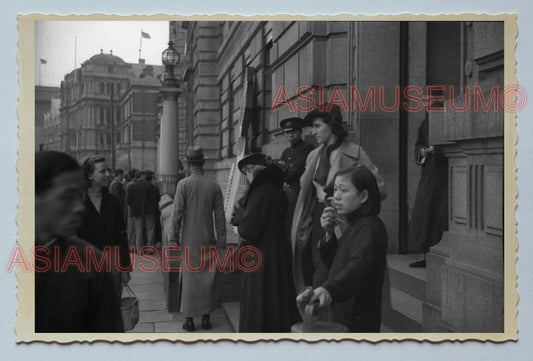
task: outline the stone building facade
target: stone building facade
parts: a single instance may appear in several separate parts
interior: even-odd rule
[[[157,140],[156,135],[158,93],[162,66],[127,63],[119,57],[112,54],[106,54],[102,52],[81,63],[81,66],[65,76],[61,84],[61,149],[80,160],[89,155],[100,154],[106,157],[110,167],[113,162],[113,153],[115,158],[115,167],[145,169],[156,169]]]
[[[60,109],[61,99],[58,97],[52,97],[49,111],[44,114],[43,124],[42,139],[42,150],[52,150],[61,151],[61,128]]]
[[[247,68],[252,68],[254,75],[254,114],[248,136],[252,146],[259,146],[273,158],[278,158],[288,142],[280,132],[279,121],[290,116],[304,116],[310,105],[334,99],[341,107],[351,140],[363,146],[385,180],[388,197],[383,203],[380,216],[386,225],[391,256],[406,251],[408,228],[420,174],[413,155],[418,127],[426,116],[425,109],[406,111],[404,103],[414,107],[417,102],[406,97],[403,91],[409,85],[424,92],[432,85],[448,104],[451,98],[464,98],[465,85],[477,85],[486,99],[492,86],[503,86],[503,22],[432,22],[264,21],[236,22],[228,21],[170,22],[170,35],[182,57],[180,77],[182,84],[179,148],[181,153],[189,144],[201,145],[209,159],[206,165],[208,171],[225,189],[230,167],[235,158],[234,146],[238,136],[236,129],[243,107],[244,74]],[[450,160],[449,177],[450,230],[428,256],[428,270],[414,280],[412,289],[398,289],[405,275],[391,271],[391,281],[397,295],[408,303],[412,301],[420,314],[417,320],[409,312],[385,314],[387,327],[393,331],[501,332],[503,326],[503,112],[489,110],[482,115],[472,112],[462,112],[460,119],[455,112],[430,116],[430,126],[434,144],[446,144],[446,153]],[[486,321],[486,314],[496,314],[492,320]],[[469,291],[478,289],[480,297]],[[288,100],[279,105],[278,99]]]
[[[127,87],[121,98],[120,103],[122,114],[119,125],[120,135],[117,151],[117,167],[127,169],[156,170],[158,161],[157,152],[157,142],[159,90],[161,82],[158,76],[162,73],[162,67],[140,64],[131,64],[134,76],[128,79]]]
[[[52,103],[52,99],[59,97],[60,91],[60,87],[48,86],[36,85],[35,88],[35,150],[38,151],[45,148],[43,139],[44,115],[51,110]]]

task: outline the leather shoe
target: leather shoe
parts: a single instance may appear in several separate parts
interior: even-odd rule
[[[425,268],[426,266],[426,260],[422,259],[424,260],[419,260],[411,263],[410,262],[409,267],[416,268]]]
[[[211,329],[212,325],[211,326],[209,315],[204,315],[202,318],[202,329],[207,330]]]
[[[186,318],[186,320],[184,324],[182,326],[183,329],[187,331],[191,332],[195,330],[195,326],[192,318]]]

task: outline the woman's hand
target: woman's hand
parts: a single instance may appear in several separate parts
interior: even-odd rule
[[[322,287],[318,287],[312,292],[314,293],[312,297],[311,298],[309,303],[318,303],[319,308],[327,307],[331,305],[332,301],[331,295],[329,293],[326,289]]]
[[[312,287],[307,287],[302,291],[301,291],[299,295],[296,298],[296,300],[299,305],[303,305],[307,304],[313,295],[314,294],[313,291]]]
[[[336,224],[336,212],[335,208],[331,207],[326,207],[323,212],[320,219],[321,225],[325,232],[330,234],[334,234],[334,228]]]

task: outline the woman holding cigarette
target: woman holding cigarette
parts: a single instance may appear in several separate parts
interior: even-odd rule
[[[338,171],[358,164],[365,165],[374,175],[377,181],[381,199],[386,198],[384,182],[377,169],[362,147],[346,140],[348,133],[344,126],[339,106],[332,104],[325,105],[311,112],[306,116],[304,121],[313,127],[313,134],[316,138],[319,146],[308,154],[306,168],[300,180],[301,189],[296,205],[292,224],[291,237],[294,259],[294,277],[296,289],[300,290],[305,286],[319,286],[324,282],[327,276],[327,270],[320,258],[317,246],[318,240],[322,238],[324,233],[320,223],[320,218],[324,209],[326,200],[324,187],[331,182]]]
[[[381,308],[382,290],[386,265],[387,234],[384,225],[378,216],[380,209],[380,195],[375,177],[369,169],[360,165],[337,172],[334,181],[332,206],[324,209],[320,219],[321,226],[326,233],[319,243],[320,255],[324,264],[328,271],[327,278],[320,286],[313,289],[309,286],[297,296],[297,301],[300,305],[308,303],[317,303],[320,308],[328,308],[327,321],[343,324],[351,332],[379,332],[381,321]],[[324,192],[331,194],[331,185]]]

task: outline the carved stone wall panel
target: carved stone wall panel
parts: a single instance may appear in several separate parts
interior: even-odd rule
[[[485,277],[480,277],[471,273],[467,270],[462,268],[460,264],[452,264],[443,267],[442,300],[442,320],[451,327],[462,332],[503,332],[503,284]],[[449,259],[447,263],[452,263]]]
[[[468,198],[467,183],[468,177],[467,168],[464,166],[455,166],[450,168],[451,179],[450,186],[450,199],[451,221],[463,225],[467,225],[467,210]]]
[[[483,193],[483,209],[485,213],[482,219],[482,230],[487,233],[497,236],[503,237],[503,165],[488,165],[484,167],[484,176],[482,185]]]

